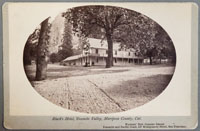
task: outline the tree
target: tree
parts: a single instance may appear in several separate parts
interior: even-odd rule
[[[58,56],[58,61],[61,61],[66,58],[73,55],[73,51],[72,40],[72,32],[71,27],[67,20],[65,20],[64,27],[63,40],[63,44],[59,47]]]
[[[58,58],[56,53],[52,53],[50,56],[50,61],[53,63],[58,62]]]
[[[74,32],[78,32],[85,37],[87,37],[95,31],[96,32],[95,28],[97,27],[101,28],[106,39],[107,39],[108,49],[108,56],[106,62],[106,68],[110,68],[113,64],[113,35],[116,30],[122,26],[126,25],[131,24],[132,20],[140,14],[136,12],[135,12],[125,9],[117,7],[105,6],[84,6],[80,7],[76,7],[69,10],[62,15],[73,25],[73,28]]]
[[[157,59],[168,58],[173,58],[174,63],[175,61],[176,55],[172,40],[170,38],[163,28],[155,22],[142,14],[137,17],[134,22],[136,24],[130,24],[122,28],[118,29],[119,31],[114,33],[114,39],[122,43],[122,47],[131,48],[135,49],[136,53],[136,55],[143,58],[148,57],[150,61],[150,64],[153,64],[153,59]]]
[[[35,79],[38,80],[42,80],[46,79],[47,64],[48,56],[48,49],[49,31],[50,26],[48,22],[49,18],[48,18],[42,22],[41,25],[41,29],[39,37],[39,39],[37,47],[37,51],[36,68],[36,75]]]
[[[24,51],[23,58],[24,65],[29,65],[31,64],[31,60],[35,59],[36,57],[36,49],[38,42],[40,31],[40,27],[36,28],[38,29],[34,29],[36,30],[29,36],[27,41],[25,45]]]
[[[106,38],[108,45],[108,55],[106,63],[107,69],[113,65],[113,41],[121,42],[121,48],[132,48],[136,50],[136,56],[147,57],[150,59],[150,64],[152,64],[153,59],[155,59],[163,57],[167,54],[171,54],[171,56],[175,61],[175,50],[173,44],[171,40],[165,31],[155,22],[149,18],[137,12],[122,8],[117,7],[105,6],[84,6],[80,7],[76,7],[69,10],[62,15],[73,25],[73,31],[85,37],[89,37]]]
[[[160,26],[156,26],[157,32],[155,36],[155,42],[160,44],[159,52],[158,56],[159,54],[160,59],[163,58],[168,58],[172,60],[172,64],[175,64],[176,62],[176,53],[175,48],[171,39],[164,29]]]

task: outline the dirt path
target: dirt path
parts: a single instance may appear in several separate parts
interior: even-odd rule
[[[110,113],[119,112],[131,109],[139,106],[144,104],[153,99],[161,93],[165,88],[171,79],[174,68],[172,67],[158,67],[154,68],[142,67],[117,67],[110,69],[100,69],[90,68],[88,75],[75,75],[70,77],[66,77],[53,79],[49,79],[42,81],[33,81],[34,88],[44,97],[55,104],[74,111],[89,113]],[[76,71],[73,70],[75,74],[78,74],[78,70]],[[91,73],[95,71],[97,73]]]

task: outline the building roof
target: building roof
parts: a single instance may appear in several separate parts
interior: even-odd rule
[[[68,57],[62,61],[66,62],[64,61],[70,61],[79,59],[81,56],[82,55],[76,55]]]
[[[88,38],[88,40],[90,44],[90,48],[95,48],[108,49],[107,40],[104,40],[92,38]],[[120,43],[114,42],[113,43],[113,48],[114,50],[118,50],[120,47]]]
[[[88,42],[90,43],[90,48],[91,48],[106,49],[107,51],[108,47],[107,40],[104,40],[92,38],[88,38]],[[113,50],[117,50],[121,49],[120,44],[119,42],[113,42]],[[135,51],[135,49],[131,48],[127,50],[131,51]]]

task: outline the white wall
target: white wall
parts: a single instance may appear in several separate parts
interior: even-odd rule
[[[135,56],[135,52],[132,51],[126,51],[113,50],[113,56],[115,57],[119,57],[134,58]],[[91,55],[98,55],[103,57],[104,55],[106,57],[107,56],[106,49],[102,49],[98,48],[98,54],[96,54],[96,49],[94,48],[93,47],[90,51]],[[117,51],[117,54],[114,53]],[[130,52],[130,56],[129,53],[129,52]]]

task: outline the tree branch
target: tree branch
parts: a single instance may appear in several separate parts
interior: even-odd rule
[[[122,15],[117,15],[115,18],[115,20],[113,24],[113,27],[115,30],[116,26],[116,25],[119,20],[123,15],[121,14]]]

